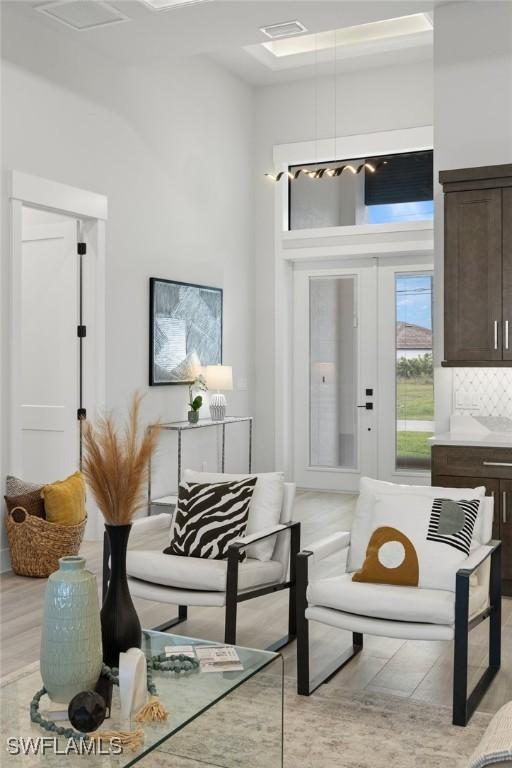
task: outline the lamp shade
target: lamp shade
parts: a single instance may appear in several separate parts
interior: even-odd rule
[[[210,365],[206,367],[206,381],[208,389],[213,390],[220,390],[229,391],[233,390],[232,366],[222,365]]]

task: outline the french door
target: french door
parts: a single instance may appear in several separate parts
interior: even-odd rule
[[[377,462],[376,420],[377,344],[375,332],[377,321],[376,267],[371,259],[363,265],[326,270],[313,270],[299,266],[295,269],[294,290],[294,478],[300,487],[331,490],[357,490],[361,474],[375,475]]]
[[[347,263],[340,267],[316,269],[310,264],[296,264],[294,271],[294,353],[293,412],[294,479],[301,488],[357,492],[361,475],[399,482],[429,483],[429,435],[433,430],[431,266],[412,257],[380,258]]]

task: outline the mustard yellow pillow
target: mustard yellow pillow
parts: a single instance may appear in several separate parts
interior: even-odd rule
[[[41,495],[44,500],[44,504],[47,521],[62,525],[75,525],[83,521],[86,515],[85,506],[85,482],[82,473],[78,471],[64,480],[45,485],[41,490]]]

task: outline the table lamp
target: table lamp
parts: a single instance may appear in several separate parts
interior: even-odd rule
[[[226,412],[226,400],[225,395],[220,392],[220,390],[229,391],[233,390],[232,366],[220,365],[210,365],[206,367],[206,382],[209,390],[216,390],[218,391],[210,396],[210,416],[213,421],[220,421],[224,420]]]

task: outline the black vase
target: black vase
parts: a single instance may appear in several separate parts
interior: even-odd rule
[[[127,581],[126,566],[126,556],[128,540],[131,528],[131,524],[117,526],[105,525],[108,536],[110,548],[110,580],[106,596],[100,613],[103,651],[103,660],[109,667],[118,667],[120,652],[124,652],[133,647],[141,648],[142,638],[141,627],[138,616],[132,601]]]

